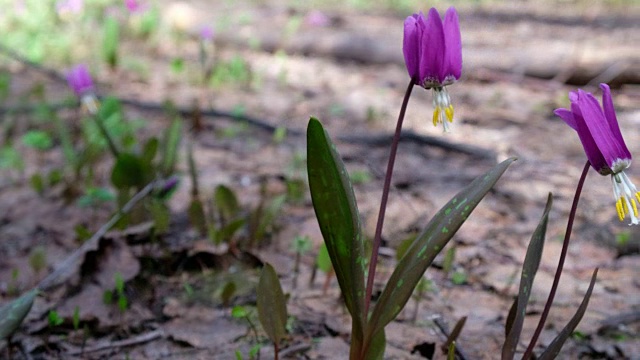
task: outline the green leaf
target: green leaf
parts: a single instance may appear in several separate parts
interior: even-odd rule
[[[125,189],[133,187],[143,188],[153,177],[152,170],[149,164],[142,161],[142,159],[130,153],[120,153],[112,170],[111,181],[114,186],[119,189]]]
[[[370,342],[370,346],[366,349],[366,353],[362,357],[358,356],[352,356],[349,358],[361,358],[369,360],[384,360],[384,353],[386,346],[386,337],[385,333],[384,328],[377,333],[373,336],[373,340]],[[351,347],[352,353],[357,347],[352,345]]]
[[[286,328],[287,314],[285,298],[277,275],[273,267],[269,264],[265,263],[256,289],[257,297],[257,307],[260,323],[270,339],[273,343],[278,344],[283,339],[286,334]]]
[[[102,49],[105,62],[111,67],[114,68],[117,66],[118,60],[119,32],[119,26],[118,22],[115,18],[108,16],[105,20],[104,24],[104,28],[103,47]]]
[[[197,198],[193,198],[189,206],[188,211],[188,217],[191,224],[193,226],[202,234],[206,233],[207,229],[207,223],[203,205],[201,201]]]
[[[332,265],[330,257],[325,243],[322,243],[319,249],[318,254],[316,260],[316,264],[318,268],[322,271],[326,273],[330,272],[332,268]]]
[[[174,173],[174,170],[177,159],[178,150],[181,138],[182,124],[180,120],[176,119],[166,131],[164,135],[163,146],[162,170],[162,174],[166,176]]]
[[[31,130],[22,136],[22,142],[27,146],[38,150],[43,151],[47,150],[53,146],[53,141],[51,137],[47,132],[39,130]]]
[[[4,339],[11,335],[15,332],[29,312],[38,293],[38,289],[33,289],[25,294],[0,308],[0,340]]]
[[[549,360],[556,359],[562,347],[578,325],[586,311],[595,283],[597,277],[598,269],[596,268],[594,272],[588,289],[577,311],[568,323],[540,356],[538,360]]]
[[[367,330],[367,338],[381,329],[394,319],[400,312],[410,297],[414,289],[433,260],[444,247],[486,194],[498,180],[515,158],[510,158],[497,165],[487,173],[477,178],[460,192],[441,209],[436,214],[417,238],[400,261],[390,278],[373,311]]]
[[[214,202],[217,209],[224,220],[224,221],[228,221],[234,218],[239,214],[240,208],[239,203],[235,194],[231,189],[223,185],[218,185],[214,192]]]
[[[98,117],[104,122],[113,116],[119,116],[121,112],[121,106],[120,101],[116,98],[110,96],[103,99],[100,105],[98,112]]]
[[[159,142],[157,138],[153,137],[153,138],[149,139],[144,145],[141,156],[141,158],[143,162],[151,164],[157,153],[159,146]]]
[[[246,222],[246,218],[240,218],[235,220],[234,220],[218,229],[216,232],[214,242],[218,244],[225,242],[229,242],[232,238],[234,234],[244,226]]]
[[[513,359],[520,337],[524,321],[526,310],[534,280],[541,259],[545,238],[549,214],[552,204],[552,194],[549,194],[543,214],[537,227],[533,234],[528,247],[523,266],[517,299],[514,303],[515,307],[510,310],[509,317],[507,317],[507,333],[502,350],[502,359]],[[513,318],[510,319],[513,313]]]
[[[231,313],[232,317],[237,319],[244,318],[248,316],[248,313],[244,307],[240,305],[237,305],[233,307]]]
[[[364,274],[366,263],[364,255],[363,236],[361,232],[361,224],[353,190],[347,171],[334,145],[319,120],[311,118],[308,125],[307,134],[307,167],[311,196],[317,219],[342,292],[344,296],[346,305],[354,320],[353,337],[357,339],[362,339],[364,325]]]

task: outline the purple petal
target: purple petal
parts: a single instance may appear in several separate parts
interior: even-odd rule
[[[602,103],[605,117],[608,123],[613,136],[614,140],[618,143],[621,150],[627,159],[631,159],[631,154],[626,146],[620,130],[616,115],[609,86],[603,83],[599,85],[603,92],[603,98]]]
[[[457,12],[454,7],[450,7],[445,14],[444,27],[445,51],[445,65],[442,70],[441,74],[441,78],[445,78],[451,74],[456,80],[460,79],[462,67],[462,49],[460,29]]]
[[[74,92],[78,96],[82,96],[85,92],[93,90],[93,82],[90,74],[87,67],[83,64],[79,64],[74,67],[68,72],[66,77],[69,85]]]
[[[598,102],[592,94],[579,90],[578,93],[578,100],[575,104],[579,107],[585,123],[600,152],[610,168],[615,160],[625,158],[627,153],[621,144],[615,139],[610,127]]]
[[[413,16],[409,16],[405,21],[404,26],[403,51],[405,62],[409,75],[413,79],[417,79],[419,71],[418,67],[419,65],[420,41],[422,36],[422,32],[418,25],[418,15],[414,14]]]
[[[571,107],[574,120],[575,118],[576,129],[585,152],[591,165],[596,171],[601,172],[605,169],[609,169],[609,165],[603,156],[590,131],[581,113],[580,108],[577,102],[572,102]]]
[[[420,78],[423,82],[426,80],[431,81],[435,80],[441,82],[445,79],[439,77],[444,63],[444,49],[445,45],[443,24],[439,14],[435,8],[431,8],[429,12],[425,32],[422,41],[422,49],[420,61]]]
[[[572,129],[577,130],[577,124],[572,112],[570,110],[562,108],[557,108],[559,109],[554,110],[554,114],[561,118],[568,125],[572,128]]]

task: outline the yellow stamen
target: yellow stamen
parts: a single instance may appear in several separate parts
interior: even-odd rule
[[[445,110],[445,113],[447,118],[449,122],[453,122],[454,110],[453,105],[450,104]]]
[[[433,125],[436,126],[438,125],[440,117],[440,108],[438,107],[436,107],[433,114]]]
[[[631,199],[630,201],[632,205],[633,209],[633,214],[634,212],[635,217],[638,217],[638,211],[635,199]]]
[[[616,208],[619,218],[620,222],[624,220],[624,213],[623,204],[622,206],[623,199],[621,198],[616,201]]]

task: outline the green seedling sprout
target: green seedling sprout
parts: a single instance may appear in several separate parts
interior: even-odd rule
[[[31,130],[22,136],[22,141],[25,146],[41,151],[45,151],[49,149],[53,146],[53,140],[47,132],[39,130]]]
[[[79,328],[80,324],[80,310],[79,306],[76,306],[74,309],[72,317],[72,325],[75,331],[76,329],[76,332]]]
[[[50,329],[60,325],[64,323],[64,319],[60,317],[56,310],[50,310],[47,317],[48,321],[48,325]]]
[[[293,285],[293,289],[297,288],[298,278],[300,267],[301,257],[310,251],[312,247],[312,243],[310,237],[306,236],[296,236],[293,241],[292,245],[292,249],[295,254],[294,270]]]
[[[44,246],[36,246],[31,250],[29,257],[29,262],[30,266],[37,276],[42,270],[44,270],[47,264],[46,257],[46,250]]]
[[[257,344],[254,347],[257,346],[257,350],[259,350],[261,346],[259,340],[258,331],[254,323],[251,319],[252,314],[250,314],[248,310],[244,307],[240,305],[232,307],[231,313],[232,317],[236,319],[243,319],[248,322],[249,328],[251,333],[252,331],[254,342]],[[254,356],[250,354],[251,358]]]

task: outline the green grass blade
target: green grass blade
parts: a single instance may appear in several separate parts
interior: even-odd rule
[[[596,268],[594,272],[588,289],[577,311],[569,322],[551,343],[539,358],[539,360],[549,360],[556,359],[562,347],[578,325],[586,311],[591,294],[597,277],[598,269]]]
[[[517,300],[515,307],[509,315],[513,314],[513,318],[508,321],[505,342],[502,349],[502,359],[513,359],[515,355],[516,350],[520,337],[524,321],[527,306],[531,292],[532,285],[539,266],[543,250],[549,214],[552,204],[552,194],[549,194],[545,208],[541,219],[531,238],[524,261]]]
[[[0,308],[0,340],[4,339],[11,335],[20,325],[29,312],[38,293],[38,289],[33,289],[16,299]]]
[[[260,323],[270,339],[273,343],[278,344],[283,339],[286,334],[287,311],[286,306],[286,301],[277,275],[273,267],[269,264],[265,263],[256,289],[257,299],[257,307]]]
[[[361,338],[364,325],[364,271],[366,264],[364,253],[360,219],[351,183],[344,165],[334,145],[320,122],[316,118],[311,118],[308,125],[307,134],[307,165],[310,190],[313,204],[321,231],[348,309],[354,320],[353,336]]]
[[[374,309],[367,327],[367,338],[381,329],[394,319],[400,312],[405,305],[419,281],[436,256],[444,247],[486,194],[498,180],[515,158],[511,158],[497,165],[484,175],[477,178],[460,192],[441,209],[435,215],[420,235],[416,239],[399,262],[381,295]]]

